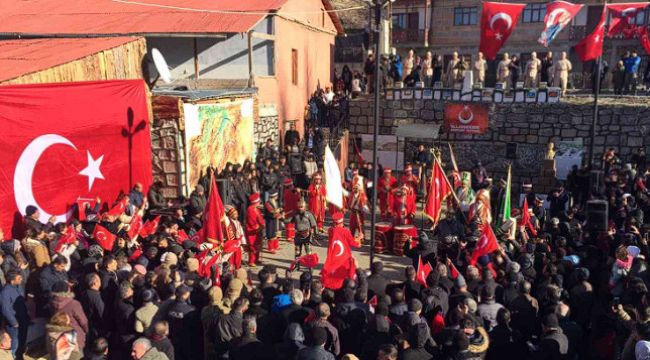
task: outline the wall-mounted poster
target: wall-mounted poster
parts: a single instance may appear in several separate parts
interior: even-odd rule
[[[184,104],[185,129],[187,172],[187,185],[191,190],[197,183],[199,179],[209,165],[220,172],[228,162],[241,164],[246,160],[252,159],[254,153],[253,132],[254,119],[253,117],[253,99],[238,100],[211,104]]]
[[[377,141],[378,151],[377,155],[380,164],[384,167],[388,167],[399,170],[403,169],[404,149],[404,144],[403,139],[398,142],[398,138],[393,135],[378,135]],[[367,134],[361,134],[361,150],[363,158],[368,161],[372,159],[373,145],[373,135]]]
[[[481,134],[486,132],[488,127],[488,111],[487,107],[481,104],[470,104],[454,103],[454,104],[445,104],[444,115],[445,128],[446,128],[448,132],[470,134]]]

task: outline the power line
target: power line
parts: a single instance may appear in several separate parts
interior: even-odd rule
[[[111,0],[111,1],[124,4],[132,5],[136,5],[174,10],[196,12],[201,12],[222,14],[245,15],[268,15],[271,11],[249,11],[227,10],[205,9],[185,7],[144,2],[125,0]],[[297,14],[320,14],[323,12],[332,13],[363,9],[367,9],[367,6],[357,6],[348,8],[316,11],[306,11],[280,12],[284,15]]]

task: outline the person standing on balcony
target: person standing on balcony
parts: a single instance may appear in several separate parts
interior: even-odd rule
[[[445,86],[448,88],[454,88],[456,81],[458,77],[458,68],[457,66],[460,61],[458,53],[454,52],[451,59],[447,65],[446,78],[446,82]]]
[[[432,86],[433,72],[433,57],[431,52],[427,50],[425,57],[422,61],[422,75],[421,77],[424,82],[424,87],[428,87]]]
[[[414,50],[410,49],[408,52],[407,56],[404,60],[403,64],[402,81],[405,81],[406,77],[410,75],[415,66],[415,61]]]
[[[641,60],[636,51],[632,51],[632,55],[624,60],[625,69],[625,73],[624,94],[629,94],[636,95],[636,91],[638,80],[638,74]]]
[[[562,96],[566,95],[566,91],[568,82],[569,74],[572,69],[572,64],[567,58],[566,52],[562,52],[560,59],[554,67],[555,69],[555,74],[554,81],[561,87]]]
[[[444,61],[443,63],[443,58],[441,55],[437,55],[436,54],[435,59],[433,66],[433,77],[432,81],[433,83],[440,82],[442,81],[443,67]]]
[[[547,84],[551,84],[552,82],[552,74],[553,76],[551,69],[553,65],[553,55],[551,51],[549,51],[546,55],[541,61],[541,82],[546,82]]]
[[[485,81],[485,74],[487,70],[487,63],[482,52],[479,52],[477,59],[473,64],[474,78],[474,84],[481,84],[481,87],[484,87]]]
[[[375,65],[374,54],[370,51],[366,60],[364,67],[364,72],[366,76],[368,94],[372,94],[374,91],[374,85]]]

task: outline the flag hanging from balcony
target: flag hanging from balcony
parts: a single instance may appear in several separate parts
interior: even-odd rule
[[[604,7],[602,13],[600,21],[592,32],[575,46],[575,50],[581,61],[584,62],[596,59],[602,55],[603,47],[603,39],[605,35],[606,11],[606,7]]]
[[[505,3],[483,2],[482,9],[480,50],[488,60],[494,60],[497,54],[508,38],[513,31],[526,4]]]
[[[610,14],[611,18],[609,26],[608,34],[609,38],[622,32],[625,38],[632,38],[638,30],[637,21],[637,15],[647,7],[649,3],[645,2],[646,3],[631,3],[611,4],[605,5]]]
[[[545,27],[540,36],[538,42],[546,47],[551,43],[560,32],[582,8],[583,4],[574,4],[563,1],[556,1],[546,4],[546,14],[544,19]]]

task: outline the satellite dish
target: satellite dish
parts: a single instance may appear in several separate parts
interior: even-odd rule
[[[172,83],[172,77],[167,63],[161,52],[156,48],[152,48],[151,52],[153,61],[157,71],[161,79],[167,84]]]

